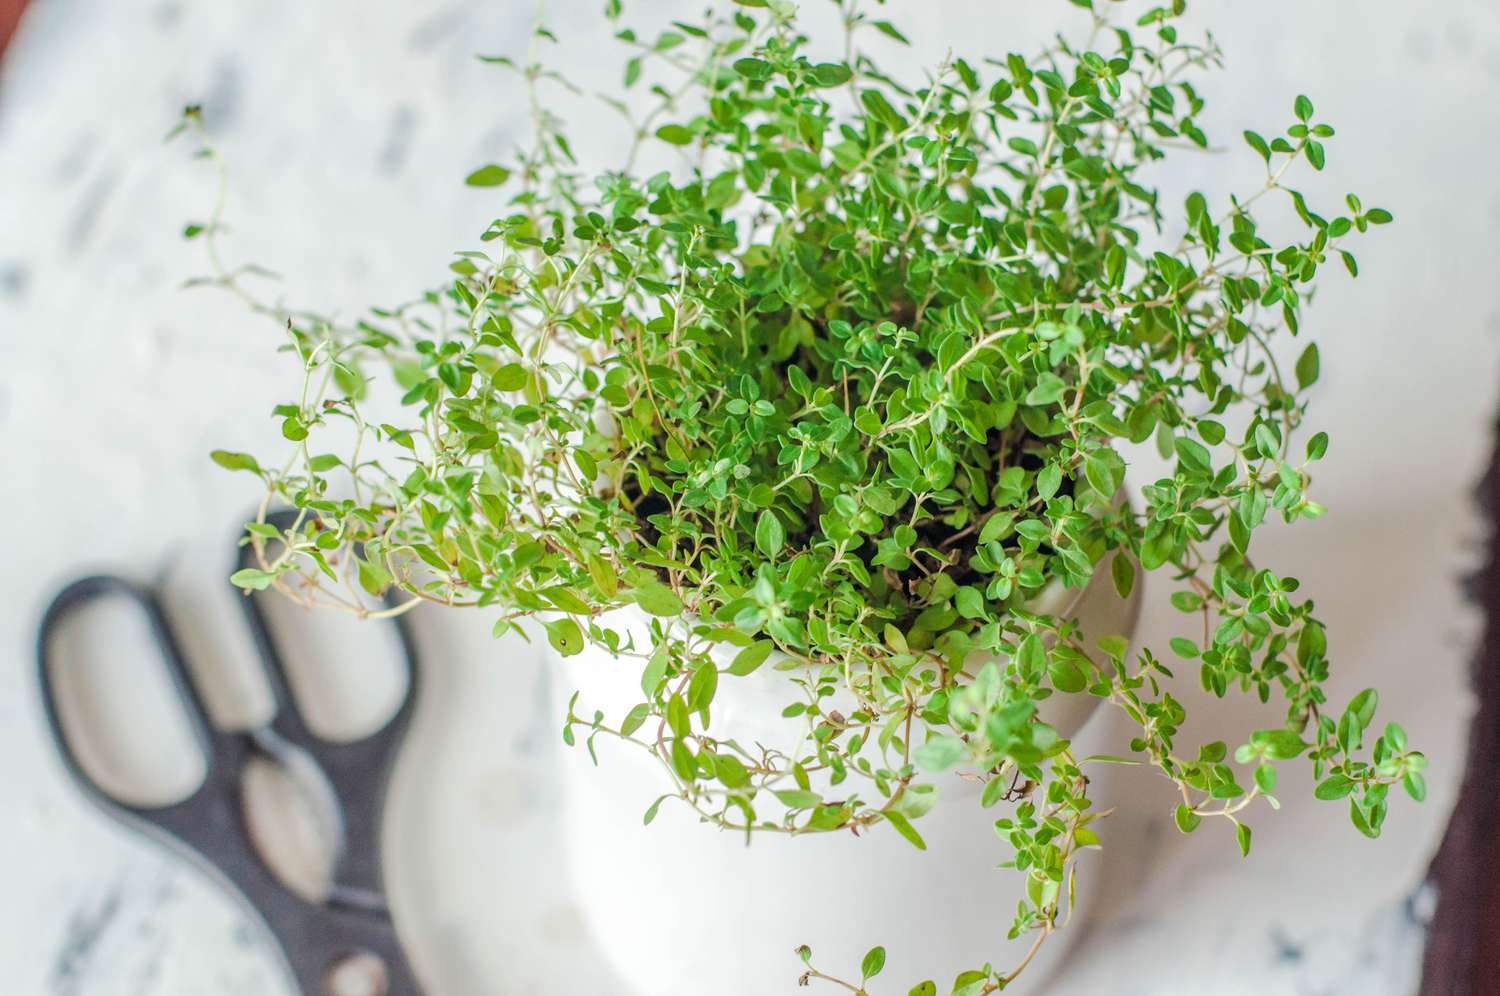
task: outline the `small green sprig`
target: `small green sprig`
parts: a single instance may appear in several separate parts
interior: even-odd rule
[[[641,703],[616,718],[569,703],[564,739],[618,738],[662,763],[666,801],[744,834],[890,829],[921,848],[920,818],[938,801],[933,775],[958,767],[972,774],[1024,887],[1010,936],[1032,939],[1019,965],[963,972],[949,991],[965,996],[1004,990],[1071,913],[1077,853],[1102,843],[1085,770],[1102,763],[1149,763],[1176,786],[1179,829],[1226,819],[1248,853],[1250,806],[1273,796],[1280,764],[1310,759],[1320,799],[1347,799],[1356,829],[1378,835],[1393,784],[1421,800],[1423,760],[1393,723],[1365,750],[1376,692],[1330,709],[1326,634],[1296,582],[1251,562],[1251,539],[1273,516],[1290,523],[1324,514],[1308,490],[1329,439],[1302,426],[1321,360],[1313,343],[1282,365],[1314,280],[1331,259],[1358,275],[1349,241],[1392,217],[1350,195],[1341,207],[1316,209],[1288,183],[1296,167],[1324,170],[1332,130],[1300,96],[1279,136],[1242,136],[1266,167],[1263,184],[1218,206],[1196,191],[1174,209],[1150,182],[1151,166],[1169,154],[1208,147],[1194,75],[1219,64],[1218,48],[1180,36],[1181,1],[1120,20],[1117,4],[1071,0],[1086,40],[976,62],[951,56],[918,81],[885,73],[868,49],[905,42],[898,28],[842,0],[842,56],[823,60],[783,0],[732,5],[646,37],[623,25],[614,0],[605,9],[627,51],[620,102],[633,141],[615,170],[580,166],[549,98],[564,81],[537,54],[554,37],[539,23],[526,59],[485,58],[516,75],[532,107],[533,141],[513,162],[481,165],[466,180],[496,196],[477,248],[456,253],[447,285],[351,324],[263,302],[219,256],[224,198],[185,234],[208,244],[211,277],[285,328],[301,388],[274,412],[293,451],[277,469],[225,450],[213,458],[263,480],[265,499],[300,511],[291,529],[249,524],[259,562],[234,582],[364,614],[398,613],[424,601],[492,611],[498,636],[534,619],[560,655],[598,646],[640,667]],[[1232,752],[1220,741],[1177,752],[1187,708],[1157,651],[1033,609],[1049,584],[1081,589],[1099,573],[1125,598],[1143,571],[1163,573],[1199,636],[1169,641],[1208,695],[1253,694],[1269,719]],[[785,671],[787,743],[749,749],[715,729],[716,703],[779,652],[806,667]],[[1123,756],[1079,757],[1037,709],[1051,695],[1093,695],[1139,725]],[[1171,470],[1117,502],[1134,448],[1153,444]],[[803,947],[804,976],[862,994],[885,964],[884,947],[869,952],[857,984],[817,970]],[[1286,198],[1301,228],[1278,233],[1253,213],[1266,197]],[[649,640],[636,640],[608,613],[630,604],[651,619]],[[641,176],[636,165],[648,149],[676,154],[675,167]],[[410,597],[396,608],[368,609],[366,598],[395,587]],[[400,404],[380,406],[374,383],[394,384]],[[183,125],[204,137],[192,108]]]

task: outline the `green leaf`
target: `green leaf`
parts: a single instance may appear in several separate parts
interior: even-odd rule
[[[1115,634],[1107,634],[1097,638],[1096,645],[1108,656],[1115,661],[1122,661],[1129,648],[1129,641],[1122,636]]]
[[[1139,559],[1142,567],[1148,571],[1155,570],[1172,557],[1176,548],[1176,543],[1171,531],[1163,530],[1153,535],[1148,537],[1141,547]]]
[[[1047,663],[1047,653],[1045,645],[1041,637],[1035,633],[1030,633],[1021,640],[1016,652],[1016,659],[1023,673],[1027,675],[1039,675]]]
[[[1314,112],[1313,103],[1304,95],[1299,95],[1294,102],[1294,111],[1297,117],[1301,121],[1306,122],[1310,120]]]
[[[1100,837],[1095,831],[1088,827],[1079,827],[1073,831],[1073,838],[1074,842],[1077,847],[1099,847],[1102,843]]]
[[[1241,823],[1236,823],[1236,833],[1237,841],[1242,857],[1247,856],[1250,850],[1252,833],[1250,828],[1247,824]]]
[[[1174,821],[1181,832],[1185,834],[1192,833],[1201,823],[1201,816],[1184,804],[1179,804],[1174,811]]]
[[[697,774],[697,760],[683,736],[678,735],[671,741],[671,766],[681,780],[687,782],[694,780]]]
[[[813,67],[811,76],[819,87],[828,88],[836,87],[848,82],[852,77],[852,73],[847,66],[837,63],[822,63]]]
[[[1331,801],[1346,797],[1355,789],[1356,783],[1342,774],[1333,774],[1318,784],[1313,793],[1318,800]]]
[[[684,609],[683,603],[671,589],[659,582],[647,582],[632,593],[635,603],[648,613],[655,616],[672,617],[681,615]]]
[[[695,712],[701,711],[709,707],[716,693],[718,681],[718,671],[711,661],[706,661],[695,670],[687,688],[686,699],[689,709]]]
[[[1128,554],[1118,551],[1111,560],[1111,573],[1116,593],[1123,599],[1128,598],[1133,590],[1136,574],[1134,563]]]
[[[223,450],[213,450],[210,454],[212,460],[221,467],[231,470],[247,470],[252,472],[259,473],[261,468],[255,458],[249,454]]]
[[[694,132],[679,124],[670,124],[660,127],[656,132],[656,137],[670,144],[678,146],[685,146],[691,144],[694,139]]]
[[[1310,746],[1298,734],[1286,729],[1257,730],[1251,737],[1251,744],[1262,749],[1266,757],[1275,760],[1288,760],[1297,757]]]
[[[231,583],[238,587],[248,590],[264,590],[270,587],[277,577],[276,573],[253,568],[243,568],[233,573],[230,577]]]
[[[1299,388],[1304,390],[1313,384],[1318,378],[1320,366],[1318,348],[1316,342],[1307,346],[1297,361],[1295,370]]]
[[[930,980],[926,980],[909,989],[907,996],[936,996],[937,992],[936,984]]]
[[[282,535],[281,529],[269,523],[255,521],[246,523],[246,530],[254,535],[267,540],[275,541],[280,539]]]
[[[1315,170],[1321,171],[1326,164],[1326,154],[1325,147],[1318,141],[1308,141],[1305,150],[1308,161]]]
[[[1372,688],[1368,688],[1359,693],[1350,703],[1346,711],[1356,719],[1360,730],[1366,729],[1372,720],[1378,704],[1378,692]]]
[[[743,788],[750,783],[750,776],[748,771],[737,758],[729,754],[720,754],[715,757],[714,764],[716,777],[727,787],[731,789]]]
[[[1142,762],[1135,759],[1114,755],[1097,754],[1090,755],[1082,759],[1082,763],[1101,763],[1134,766],[1140,765]]]
[[[963,618],[974,620],[986,618],[984,597],[978,589],[972,586],[966,585],[959,588],[954,594],[954,606]]]
[[[672,733],[679,739],[691,732],[691,721],[687,713],[687,700],[674,690],[666,699],[666,725],[672,728]],[[690,778],[694,775],[689,771],[681,777]]]
[[[733,64],[733,69],[740,75],[752,80],[761,81],[769,78],[772,71],[771,64],[761,59],[747,57],[736,60]]]
[[[782,804],[791,809],[806,809],[819,805],[822,801],[821,797],[815,792],[797,789],[789,789],[787,790],[775,790],[774,794]]]
[[[1259,451],[1263,457],[1274,459],[1280,452],[1280,443],[1275,433],[1267,423],[1262,422],[1255,427],[1254,437]]]
[[[590,578],[603,596],[607,599],[613,599],[617,593],[618,583],[617,575],[607,562],[596,556],[588,557],[587,567]]]
[[[1246,142],[1261,156],[1263,160],[1269,161],[1271,155],[1271,151],[1264,138],[1254,131],[1247,131],[1243,133]]]
[[[628,736],[641,727],[651,713],[651,706],[645,702],[633,707],[622,721],[619,732],[624,736]]]
[[[774,648],[774,642],[762,640],[753,643],[741,650],[734,658],[727,670],[731,675],[743,676],[753,673],[766,661]]]
[[[1169,598],[1170,604],[1181,612],[1188,613],[1197,611],[1203,606],[1203,597],[1194,592],[1183,589],[1172,593]]]
[[[652,48],[656,51],[668,51],[680,45],[686,40],[685,36],[679,33],[670,31],[664,31],[658,37]]]
[[[1056,494],[1060,487],[1062,476],[1061,468],[1056,464],[1050,463],[1039,471],[1036,480],[1036,488],[1038,495],[1045,500],[1050,499]]]
[[[1084,690],[1087,686],[1087,680],[1081,668],[1072,660],[1056,653],[1052,655],[1048,667],[1048,672],[1054,686],[1058,691],[1070,694],[1075,694]]]
[[[522,390],[531,379],[526,370],[520,363],[512,362],[499,367],[492,376],[491,381],[496,390],[504,392]]]
[[[1420,773],[1413,771],[1409,771],[1403,775],[1403,786],[1411,798],[1418,802],[1424,801],[1426,796],[1426,785],[1424,777]]]
[[[1229,534],[1231,542],[1236,550],[1242,555],[1247,552],[1250,538],[1250,528],[1245,523],[1244,519],[1240,515],[1229,516]]]
[[[1085,471],[1088,481],[1102,497],[1109,498],[1113,496],[1123,481],[1125,466],[1122,458],[1112,450],[1105,449],[1090,454],[1085,460]]]
[[[576,655],[582,651],[584,644],[582,631],[576,621],[569,616],[557,620],[547,621],[543,623],[547,633],[549,644],[562,656],[566,657]]]
[[[774,512],[766,508],[758,515],[755,533],[755,543],[758,550],[768,558],[774,559],[780,552],[784,544],[785,535],[783,526]]]
[[[1025,404],[1035,406],[1053,404],[1060,398],[1067,388],[1066,383],[1058,376],[1049,371],[1040,375],[1036,383],[1028,393],[1025,399]]]
[[[464,180],[467,185],[475,187],[493,187],[503,185],[511,175],[509,170],[496,164],[488,164],[470,173]]]
[[[379,563],[373,560],[365,559],[357,559],[358,568],[357,572],[360,585],[367,592],[373,596],[381,597],[392,584],[394,580],[389,572]]]
[[[669,656],[665,647],[658,647],[652,655],[642,673],[641,682],[642,691],[649,699],[654,697],[660,688],[669,664]]]
[[[899,812],[892,809],[883,811],[883,814],[892,827],[914,846],[920,850],[926,851],[926,843],[907,818]]]
[[[1190,472],[1207,473],[1211,471],[1211,457],[1207,448],[1193,439],[1184,436],[1175,438],[1175,450],[1179,460],[1179,465]]]
[[[886,952],[883,946],[876,946],[868,951],[861,962],[862,982],[867,981],[880,973],[886,962]]]
[[[555,607],[561,611],[577,615],[591,615],[590,606],[585,602],[573,591],[563,586],[555,586],[542,590],[539,594]]]
[[[930,738],[913,751],[912,759],[919,767],[932,772],[943,772],[957,763],[967,754],[967,748],[963,740],[955,736],[943,735]]]

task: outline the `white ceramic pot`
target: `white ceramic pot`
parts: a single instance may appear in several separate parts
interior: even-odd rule
[[[994,868],[1009,852],[992,827],[1001,812],[979,808],[976,783],[953,776],[939,781],[940,802],[915,824],[929,846],[920,852],[884,824],[862,834],[756,835],[747,846],[744,836],[701,823],[687,806],[668,798],[649,827],[642,824],[646,808],[673,785],[659,763],[637,748],[599,736],[597,769],[581,748],[567,753],[562,762],[565,826],[562,848],[575,897],[600,947],[634,996],[757,996],[794,991],[802,967],[793,950],[803,943],[814,948],[814,964],[834,974],[856,974],[863,954],[876,943],[888,947],[888,964],[873,992],[902,993],[931,975],[943,991],[957,972],[991,961],[999,968],[1020,960],[1031,939],[1005,940],[1023,882],[1016,872]],[[781,719],[781,708],[798,697],[786,687],[786,674],[765,666],[748,677],[725,680],[714,702],[714,732],[790,747],[805,727],[804,719]],[[601,709],[613,724],[642,699],[638,664],[593,649],[552,663],[553,687],[563,699],[580,689],[579,716]],[[1121,601],[1103,570],[1082,593],[1058,588],[1038,597],[1037,610],[1077,617],[1088,635],[1133,634],[1140,591]],[[1064,736],[1072,737],[1098,705],[1093,697],[1056,695],[1043,712]],[[1033,979],[1044,974],[1078,932],[1077,913],[1069,929],[1051,937],[1026,972]],[[643,618],[612,618],[614,627],[643,627]]]

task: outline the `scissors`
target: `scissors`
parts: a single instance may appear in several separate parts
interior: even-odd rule
[[[46,721],[64,764],[84,793],[110,816],[191,859],[254,909],[278,944],[302,996],[325,996],[339,992],[335,973],[352,958],[375,970],[361,989],[372,996],[418,996],[422,991],[400,945],[390,914],[380,863],[380,819],[391,768],[411,715],[418,679],[414,641],[402,616],[393,616],[407,678],[405,697],[383,726],[359,740],[338,743],[314,736],[298,708],[261,602],[252,596],[239,599],[272,696],[275,714],[256,728],[232,732],[215,726],[187,667],[161,602],[154,590],[120,577],[96,574],[67,584],[45,612],[38,636],[38,670]],[[51,648],[55,633],[71,613],[99,599],[125,597],[143,614],[207,765],[203,779],[185,799],[159,806],[139,806],[106,790],[85,770],[62,728]],[[294,770],[311,762],[332,790],[337,825],[331,885],[323,900],[311,900],[289,888],[264,862],[252,839],[241,798],[242,777],[250,760],[260,757]],[[276,513],[267,520],[284,528],[292,523],[291,513]],[[243,546],[237,559],[247,567],[252,551]]]

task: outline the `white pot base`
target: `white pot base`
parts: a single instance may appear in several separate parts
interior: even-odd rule
[[[887,964],[872,992],[901,994],[928,977],[945,993],[957,973],[989,963],[1005,972],[1022,960],[1036,935],[1006,940],[1025,883],[1020,873],[996,867],[1013,853],[992,827],[1011,807],[980,808],[974,784],[951,776],[938,780],[940,801],[914,824],[928,845],[920,852],[886,824],[878,825],[855,839],[849,831],[798,836],[759,832],[751,839],[704,824],[680,799],[666,799],[650,827],[641,821],[652,801],[673,790],[670,777],[658,762],[637,747],[601,735],[595,742],[600,764],[594,768],[581,744],[563,757],[564,850],[574,895],[599,946],[634,996],[760,996],[795,992],[803,967],[794,949],[810,944],[819,969],[844,978],[857,977],[864,953],[877,943],[887,948]],[[579,688],[578,715],[588,716],[598,707],[614,725],[641,699],[638,664],[590,648],[582,655],[552,662],[553,685],[563,702]],[[714,730],[785,730],[768,745],[794,743],[803,720],[778,720],[780,708],[798,697],[769,665],[747,678],[726,678],[714,706]],[[1102,571],[1103,584],[1091,584],[1072,609],[1089,634],[1132,633],[1140,594],[1122,602]],[[1081,855],[1073,923],[1046,941],[1025,972],[1033,986],[1056,966],[1080,931],[1100,854]],[[1042,707],[1046,717],[1072,738],[1098,705],[1086,696],[1065,696]]]
[[[1009,807],[982,810],[974,798],[946,799],[916,823],[929,848],[919,851],[884,824],[855,839],[848,832],[794,837],[758,833],[747,847],[744,837],[701,824],[683,802],[667,799],[650,827],[642,824],[644,810],[671,782],[648,757],[600,739],[598,769],[580,747],[564,756],[565,846],[574,894],[596,942],[635,996],[756,996],[795,991],[802,964],[794,952],[799,944],[812,946],[815,964],[832,975],[855,976],[865,951],[879,943],[888,949],[887,967],[872,992],[904,993],[923,978],[933,978],[943,992],[958,972],[990,962],[1008,968],[1022,959],[1033,937],[1005,940],[1024,880],[1017,872],[994,867],[1011,853],[991,827]],[[1047,975],[1079,932],[1078,922],[1047,940],[1026,973],[1032,979]],[[1099,853],[1082,856],[1076,901],[1086,911]]]

